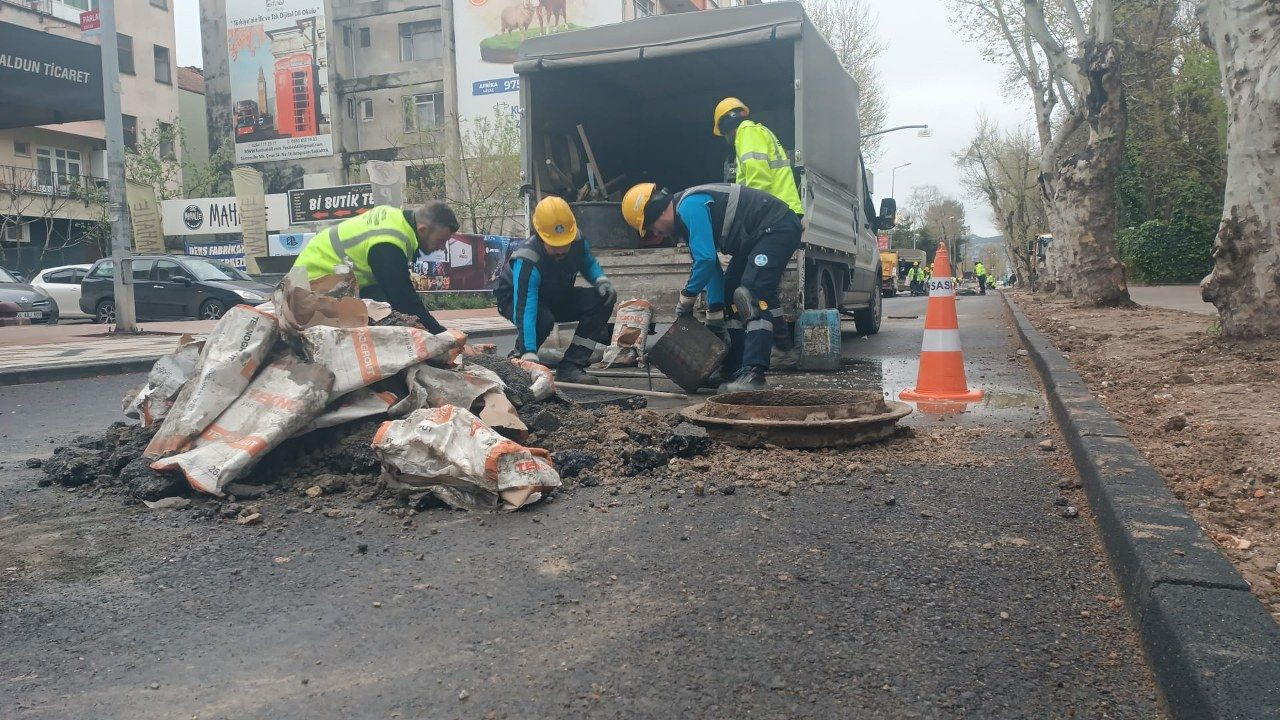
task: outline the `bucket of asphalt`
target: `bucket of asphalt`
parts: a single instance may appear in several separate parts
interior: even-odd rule
[[[690,317],[682,317],[672,324],[648,353],[650,363],[688,393],[694,393],[720,367],[727,352],[725,344],[700,322]]]

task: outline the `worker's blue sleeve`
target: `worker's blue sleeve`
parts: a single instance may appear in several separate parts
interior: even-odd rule
[[[693,296],[706,289],[708,305],[724,303],[724,276],[717,256],[710,211],[711,196],[704,193],[696,193],[685,197],[676,209],[688,232],[688,240],[693,263],[689,279],[684,289],[684,295]]]
[[[583,269],[582,274],[587,281],[594,284],[604,273],[598,262],[591,251],[589,244],[583,239]]]
[[[536,263],[519,257],[514,263],[512,275],[513,279],[513,313],[512,318],[517,329],[516,350],[521,353],[537,352],[539,346],[537,328],[539,308],[540,274]]]

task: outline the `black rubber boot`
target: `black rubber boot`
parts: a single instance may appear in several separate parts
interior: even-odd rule
[[[746,366],[730,381],[719,388],[719,392],[726,393],[765,390],[767,386],[764,368],[757,366]]]
[[[599,380],[595,377],[587,373],[583,367],[579,365],[563,362],[558,366],[555,377],[556,379],[563,382],[592,385],[599,385]]]

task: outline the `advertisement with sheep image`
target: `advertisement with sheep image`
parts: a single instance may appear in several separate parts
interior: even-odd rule
[[[519,81],[512,68],[520,42],[531,37],[618,22],[632,17],[632,0],[458,0],[454,4],[458,84],[458,113],[462,120],[478,117],[491,117],[495,108],[502,105],[515,109],[519,102]]]

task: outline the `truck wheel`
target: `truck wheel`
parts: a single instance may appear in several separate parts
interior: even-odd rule
[[[835,280],[830,268],[823,264],[817,264],[807,274],[806,282],[805,305],[806,309],[838,309],[840,302]]]
[[[854,311],[854,321],[858,335],[872,335],[878,333],[881,324],[882,306],[882,298],[880,293],[874,291],[871,295],[871,303],[867,308]],[[878,266],[876,270],[878,276],[880,270]]]

